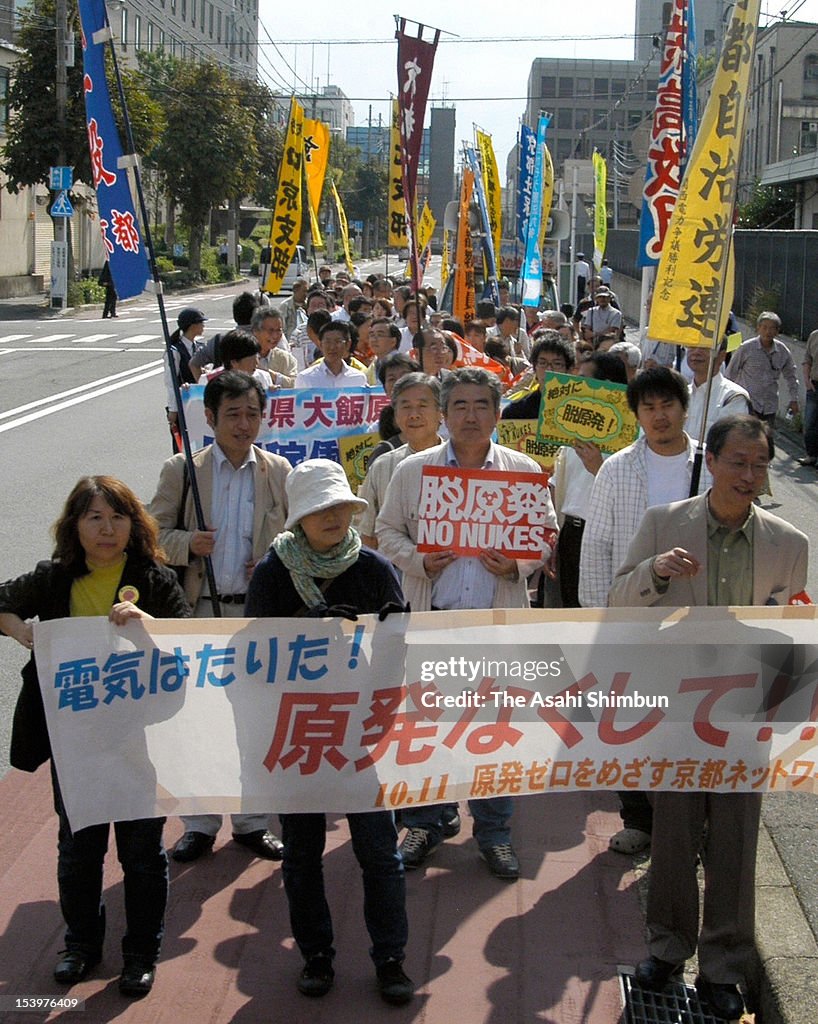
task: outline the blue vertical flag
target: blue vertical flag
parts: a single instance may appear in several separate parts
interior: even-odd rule
[[[85,95],[86,120],[93,180],[97,195],[100,228],[117,295],[123,299],[141,294],[149,277],[149,269],[126,171],[119,166],[123,151],[114,117],[105,72],[104,49],[106,38],[94,37],[109,26],[104,0],[79,0],[84,68],[83,86]]]
[[[698,127],[697,88],[696,80],[697,70],[697,50],[693,1],[688,1],[685,14],[686,42],[682,68],[682,96],[684,131],[684,141],[681,157],[681,174],[683,175],[687,157],[692,151]]]
[[[520,128],[519,151],[518,208],[518,220],[517,231],[520,242],[525,245],[527,238],[528,222],[531,206],[531,196],[533,187],[536,151],[537,144],[535,133],[529,126],[522,124]]]
[[[542,288],[542,266],[539,242],[541,223],[545,162],[546,132],[550,119],[549,115],[540,113],[536,141],[536,151],[532,191],[526,243],[525,257],[523,267],[523,289],[522,302],[524,306],[539,306]]]
[[[480,165],[474,147],[466,144],[465,153],[468,164],[475,177],[475,192],[481,219],[483,250],[487,273],[487,279],[482,298],[491,298],[496,306],[500,305],[496,260],[484,184]]]

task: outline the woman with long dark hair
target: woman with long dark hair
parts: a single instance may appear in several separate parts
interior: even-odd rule
[[[54,528],[55,546],[51,560],[38,563],[34,571],[0,585],[0,630],[33,653],[22,671],[23,684],[14,714],[10,758],[12,766],[32,772],[52,757],[35,663],[32,620],[105,615],[117,626],[136,618],[186,617],[192,614],[174,572],[164,565],[165,559],[158,542],[158,527],[126,484],[110,476],[82,477],[73,489]],[[164,818],[114,822],[118,858],[123,868],[127,931],[122,942],[124,966],[118,983],[121,993],[140,997],[151,990],[163,929],[168,886],[167,858],[162,840]],[[59,781],[52,761],[52,777],[55,807],[59,818],[58,883],[61,909],[66,922],[65,948],[55,966],[54,979],[65,985],[81,981],[101,959],[106,916],[102,902],[103,864],[108,842],[109,824],[95,825],[73,832],[63,804]]]

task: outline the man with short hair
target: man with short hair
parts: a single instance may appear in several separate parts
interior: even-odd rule
[[[643,433],[634,443],[609,457],[598,470],[593,484],[580,552],[579,599],[583,607],[605,607],[615,572],[625,559],[629,543],[649,507],[689,498],[696,444],[684,430],[689,397],[687,382],[676,371],[661,367],[644,371],[628,384],[627,401]],[[652,818],[650,806],[644,793],[622,791],[620,795],[623,828],[610,840],[610,849],[623,854],[637,853],[649,846]],[[710,483],[703,467],[699,493]]]
[[[649,607],[785,605],[806,587],[809,541],[803,533],[753,503],[765,486],[769,459],[768,439],[763,424],[750,416],[730,416],[717,421],[708,432],[706,458],[713,484],[706,495],[648,509],[612,584],[608,603],[615,607]],[[653,792],[654,822],[646,913],[649,957],[637,966],[634,979],[644,988],[660,992],[671,978],[682,971],[685,961],[698,951],[699,974],[695,984],[701,998],[719,1019],[736,1020],[745,1008],[737,986],[754,954],[755,868],[761,794],[712,792],[699,790]],[[700,853],[704,876],[704,904],[700,930],[698,864]]]
[[[379,368],[383,359],[393,351],[397,351],[400,343],[401,333],[399,328],[390,319],[383,317],[377,317],[371,323],[369,333],[369,341],[370,347],[375,357],[368,367],[367,378],[369,385],[374,386],[377,382]]]
[[[307,368],[300,371],[296,377],[294,387],[299,388],[343,388],[367,386],[365,373],[350,366],[347,362],[352,350],[352,339],[351,326],[348,322],[333,320],[321,328],[318,337],[323,358]]]
[[[567,374],[573,372],[574,362],[573,347],[562,338],[555,329],[542,329],[538,334],[531,352],[532,363],[537,384],[536,388],[523,397],[507,405],[502,414],[502,419],[516,419],[531,420],[538,419],[542,397],[542,390],[545,374],[551,372]]]
[[[350,304],[351,300],[363,294],[361,289],[357,284],[348,283],[343,286],[341,294],[342,306],[333,311],[332,316],[334,320],[348,323],[351,315]]]
[[[448,442],[406,458],[399,464],[389,485],[375,527],[379,548],[403,574],[404,593],[413,610],[528,607],[527,578],[552,555],[547,543],[538,557],[523,561],[510,559],[499,550],[487,549],[477,557],[460,556],[450,551],[423,553],[417,551],[419,512],[423,466],[453,466],[465,469],[487,469],[505,472],[542,472],[538,464],[524,454],[495,445],[491,438],[500,416],[500,384],[496,376],[480,368],[465,367],[447,374],[441,386],[441,405],[449,437]],[[519,877],[519,863],[510,841],[511,796],[469,801],[474,822],[473,831],[483,858],[494,876],[511,881]],[[406,868],[418,867],[444,837],[443,804],[429,807],[402,809],[402,821],[409,828],[400,848]],[[556,518],[549,503],[545,526],[556,531]]]
[[[280,303],[278,307],[282,319],[285,336],[289,339],[295,333],[296,329],[306,318],[306,299],[309,288],[309,284],[306,278],[298,277],[293,282],[291,295]]]
[[[713,423],[722,418],[733,415],[745,415],[750,412],[749,396],[745,389],[724,377],[721,371],[726,355],[727,341],[725,340],[720,346],[713,360],[712,380],[705,433]],[[710,349],[702,347],[687,348],[686,355],[688,365],[693,374],[693,379],[690,385],[690,398],[687,419],[691,432],[698,437],[701,433],[701,427],[710,361]]]
[[[594,294],[595,304],[585,311],[582,316],[582,330],[583,338],[593,343],[596,348],[602,340],[611,336],[618,338],[622,325],[622,313],[611,305],[611,292],[606,288],[599,287]]]
[[[496,325],[487,330],[487,339],[493,337],[501,337],[507,341],[510,349],[510,355],[528,359],[531,349],[531,343],[527,331],[520,325],[520,312],[515,306],[501,306],[496,312]]]
[[[614,341],[607,350],[607,351],[621,359],[625,367],[628,381],[633,380],[639,369],[642,354],[640,348],[631,342],[625,341]],[[597,346],[597,351],[605,351],[604,343]]]
[[[222,365],[219,356],[219,343],[222,333],[217,333],[208,339],[191,357],[189,367],[195,382],[199,379],[206,365]],[[251,292],[243,291],[234,298],[232,306],[232,313],[237,329],[250,330],[253,313],[259,305],[259,298]]]
[[[263,306],[256,309],[251,320],[251,330],[260,345],[259,366],[269,372],[275,385],[286,388],[293,387],[298,368],[296,360],[290,351],[280,347],[279,344],[284,336],[282,320],[276,308]]]
[[[758,335],[742,343],[733,355],[725,373],[726,377],[743,387],[749,394],[752,414],[768,424],[771,439],[774,435],[779,402],[779,377],[784,376],[790,397],[788,408],[793,415],[799,411],[798,394],[798,380],[793,358],[787,346],[776,337],[781,327],[781,320],[775,312],[766,311],[759,314],[757,321]]]
[[[804,415],[804,438],[805,456],[797,460],[801,466],[818,467],[818,331],[812,331],[807,340],[806,349],[803,363],[806,400]]]
[[[255,447],[267,398],[261,385],[246,373],[225,370],[204,387],[205,416],[215,441],[192,456],[207,528],[201,531],[196,521],[184,454],[175,455],[164,463],[149,511],[159,524],[159,540],[172,565],[185,567],[183,587],[197,617],[211,617],[216,601],[223,617],[243,617],[248,581],[257,562],[263,557],[275,536],[283,529],[288,509],[284,483],[291,467],[285,459]],[[270,830],[272,815],[232,815],[233,839],[258,856],[280,861],[283,846]],[[221,823],[221,815],[184,816],[185,832],[171,855],[178,861],[194,861],[212,848]],[[218,592],[214,596],[206,585],[204,558],[210,556]]]

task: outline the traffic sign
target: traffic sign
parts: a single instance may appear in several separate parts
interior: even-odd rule
[[[64,191],[70,189],[73,184],[73,167],[69,166],[51,166],[49,172],[49,188],[54,191]]]
[[[71,217],[74,211],[72,206],[68,197],[67,191],[61,191],[56,200],[51,208],[50,213],[52,217]]]

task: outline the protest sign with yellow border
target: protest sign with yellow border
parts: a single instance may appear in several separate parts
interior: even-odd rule
[[[627,385],[550,372],[544,375],[543,397],[537,431],[537,439],[556,441],[562,444],[571,444],[576,441],[595,442],[603,452],[613,453],[635,442],[638,432],[638,424],[627,404]]]
[[[375,447],[381,439],[377,433],[366,433],[338,438],[340,461],[352,490],[356,494],[365,477],[370,456]]]
[[[497,426],[498,443],[502,446],[527,455],[543,467],[544,472],[549,475],[553,472],[554,463],[561,443],[542,440],[537,436],[538,420],[529,420],[500,419]]]

